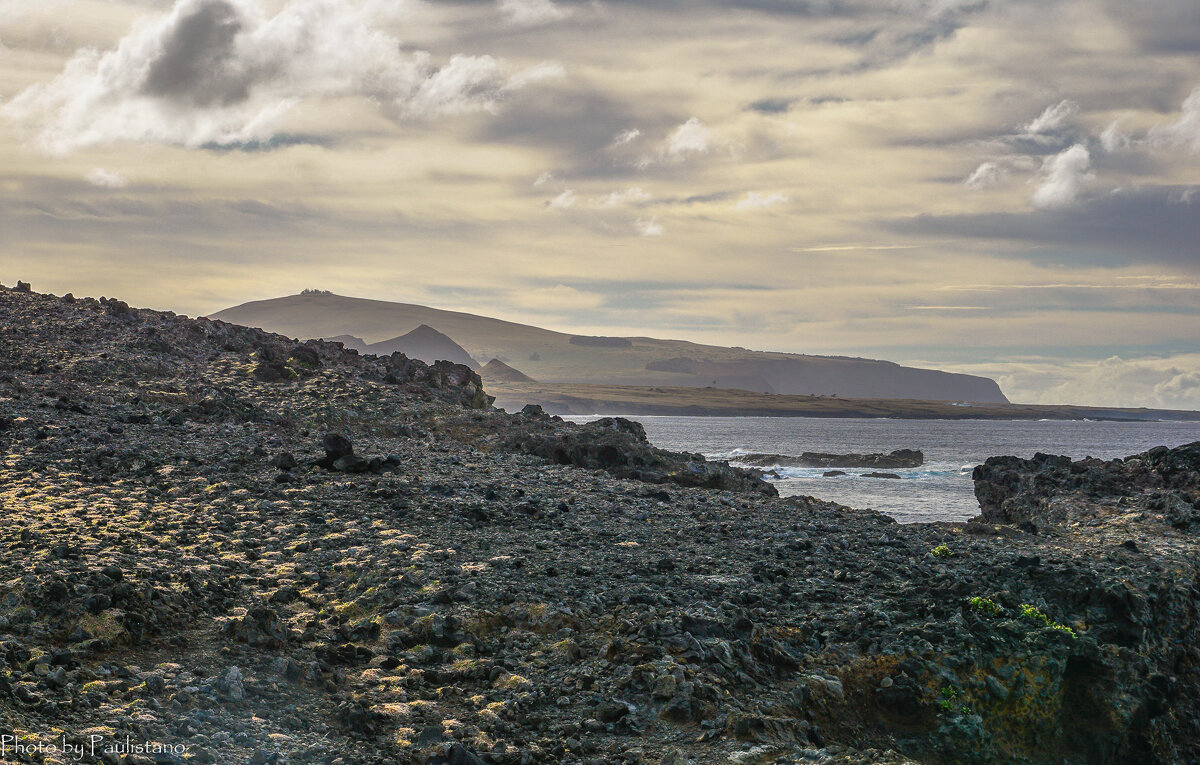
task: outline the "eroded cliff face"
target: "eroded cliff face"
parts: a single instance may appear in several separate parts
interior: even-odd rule
[[[1090,762],[1183,762],[1200,758],[1200,654],[1196,647],[1200,594],[1196,531],[1200,513],[1200,442],[1171,449],[1161,447],[1120,460],[1105,461],[1038,454],[1031,459],[992,457],[974,471],[975,492],[981,506],[980,523],[1015,525],[1038,539],[1062,546],[1079,545],[1099,556],[1090,567],[1061,571],[1043,594],[1065,612],[1082,614],[1086,626],[1053,674],[1062,687],[1056,744]],[[1035,555],[1024,560],[1034,570],[1042,565]]]
[[[132,309],[119,301],[70,300],[5,288],[0,296],[0,705],[1,725],[31,740],[145,739],[188,747],[184,762],[561,764],[606,763],[1174,763],[1200,760],[1197,720],[1197,548],[1190,528],[1159,520],[1153,511],[1098,513],[1081,523],[1037,517],[1023,527],[994,522],[900,526],[884,515],[805,498],[773,498],[753,473],[652,448],[636,424],[615,419],[581,428],[535,412],[511,415],[492,410],[470,369],[351,354],[335,344],[304,343],[228,325]],[[1047,507],[1071,487],[1057,462],[977,476],[982,493],[1017,507],[1027,485]],[[1172,455],[1152,463],[1167,492],[1190,490],[1189,462]],[[1095,469],[1095,485],[1139,486],[1129,461]],[[1121,508],[1097,492],[1084,505]]]

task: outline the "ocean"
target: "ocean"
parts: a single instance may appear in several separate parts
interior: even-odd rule
[[[778,468],[780,479],[772,479],[782,496],[808,495],[858,508],[873,508],[904,522],[955,521],[978,516],[979,508],[974,496],[970,470],[990,456],[1007,455],[1030,457],[1037,452],[1068,455],[1075,459],[1089,456],[1106,459],[1129,456],[1160,445],[1172,447],[1200,440],[1200,422],[1017,421],[963,420],[839,419],[784,417],[710,417],[630,416],[643,424],[652,443],[662,448],[703,453],[709,458],[737,461],[737,455],[750,452],[795,455],[805,452],[861,453],[886,452],[901,448],[920,449],[926,456],[922,468],[879,471],[901,475],[901,480],[863,477],[869,469],[846,469],[846,476],[824,477],[822,468]],[[598,417],[569,417],[575,422],[587,422]]]

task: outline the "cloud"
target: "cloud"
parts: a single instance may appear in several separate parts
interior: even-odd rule
[[[605,90],[577,76],[571,76],[506,95],[504,109],[475,126],[473,138],[481,142],[520,145],[551,154],[560,164],[550,166],[551,171],[560,176],[576,177],[612,173],[614,157],[604,150],[611,145],[614,135],[635,120],[629,101],[616,92]]]
[[[762,193],[752,191],[748,193],[732,207],[735,210],[743,211],[752,210],[760,210],[783,204],[789,201],[789,197],[780,193]]]
[[[705,153],[709,151],[712,141],[711,131],[701,123],[698,118],[692,117],[673,131],[667,141],[665,153],[670,158],[682,159],[690,155]]]
[[[552,64],[510,74],[503,62],[490,56],[455,55],[439,66],[427,51],[403,52],[400,42],[379,25],[380,4],[356,6],[345,0],[289,0],[275,16],[265,17],[255,0],[179,0],[167,14],[136,24],[114,49],[103,53],[85,49],[76,52],[56,79],[27,88],[2,108],[3,115],[32,131],[41,147],[57,154],[88,145],[122,142],[153,142],[194,147],[268,142],[280,132],[280,119],[296,105],[310,99],[357,97],[371,101],[393,121],[495,110],[506,93],[562,72]]]
[[[550,172],[544,171],[536,178],[532,185],[535,187],[540,187],[555,180],[555,176]]]
[[[551,0],[498,0],[497,5],[501,12],[507,19],[510,25],[520,27],[530,27],[541,26],[561,20],[570,15],[570,11],[554,4]]]
[[[1120,130],[1121,120],[1116,120],[1108,125],[1099,137],[1100,143],[1105,152],[1113,153],[1129,147],[1133,144],[1131,137]]]
[[[605,302],[605,297],[595,292],[581,290],[574,287],[559,283],[546,287],[535,287],[514,291],[506,298],[509,304],[541,312],[567,312],[601,308]]]
[[[643,202],[652,198],[652,196],[639,187],[632,187],[622,191],[615,191],[601,197],[597,197],[590,200],[590,204],[596,207],[605,208],[610,208]]]
[[[575,192],[571,189],[566,189],[556,197],[546,203],[548,208],[554,210],[565,210],[573,207],[577,200]]]
[[[638,218],[635,222],[636,228],[641,236],[652,237],[662,236],[665,232],[665,228],[653,218],[647,219]]]
[[[1171,123],[1155,127],[1149,131],[1147,138],[1152,145],[1180,146],[1194,152],[1200,152],[1200,87],[1197,87],[1183,102],[1179,119]]]
[[[1079,105],[1072,100],[1066,99],[1056,104],[1048,107],[1039,115],[1021,128],[1022,132],[1027,135],[1044,135],[1059,130],[1069,118],[1079,111]]]
[[[119,172],[111,171],[101,168],[95,168],[88,172],[85,177],[88,182],[93,185],[106,188],[123,188],[127,186],[129,182],[127,178]]]
[[[1108,14],[1118,21],[1124,29],[1134,37],[1138,43],[1142,53],[1193,54],[1200,51],[1200,4],[1187,0],[1103,0]]]
[[[1057,362],[1048,360],[1037,363],[1014,364],[1002,383],[1012,399],[1033,403],[1068,403],[1098,406],[1140,406],[1200,410],[1200,354],[1181,354],[1159,358],[1126,359],[1115,355],[1097,362]]]
[[[610,145],[610,148],[615,148],[627,145],[641,136],[641,131],[637,129],[628,129],[622,131],[616,135]]]
[[[653,165],[663,163],[681,163],[691,158],[709,153],[717,145],[711,130],[696,117],[692,117],[673,129],[653,154],[641,156],[634,164],[640,169],[645,169]],[[612,144],[614,148],[624,144]]]
[[[544,81],[560,79],[566,76],[565,68],[559,62],[543,62],[536,65],[517,71],[510,76],[502,89],[502,93],[519,90]]]
[[[1009,168],[1002,163],[994,161],[985,161],[978,166],[963,182],[966,187],[977,190],[998,184],[1009,176]]]
[[[1064,99],[1047,107],[1029,122],[1019,126],[1015,132],[993,136],[986,143],[1006,153],[983,160],[963,181],[963,185],[972,190],[979,190],[1000,185],[1017,172],[1028,172],[1038,167],[1038,158],[1054,153],[1042,163],[1041,187],[1034,196],[1034,204],[1040,206],[1068,205],[1077,196],[1086,171],[1090,166],[1090,157],[1086,144],[1090,140],[1069,125],[1069,120],[1080,110],[1079,103],[1069,99]],[[1087,160],[1082,170],[1077,170],[1077,165],[1085,156]]]
[[[1008,254],[1036,261],[1051,259],[1071,265],[1112,265],[1153,262],[1184,268],[1192,274],[1200,270],[1195,242],[1200,241],[1200,216],[1195,208],[1200,199],[1189,193],[1193,186],[1148,186],[1081,198],[1075,205],[1031,210],[1027,212],[984,213],[940,216],[922,215],[883,223],[888,230],[926,237],[970,238],[1015,244]],[[1005,254],[1005,248],[993,246],[989,250],[1000,256]]]
[[[1083,183],[1095,177],[1090,171],[1091,165],[1091,156],[1087,148],[1081,144],[1076,144],[1063,152],[1045,160],[1042,170],[1042,182],[1031,198],[1032,204],[1040,209],[1050,209],[1068,206],[1075,202],[1083,189]]]

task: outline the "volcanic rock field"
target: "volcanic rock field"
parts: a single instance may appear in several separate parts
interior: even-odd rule
[[[972,523],[901,525],[881,514],[806,498],[780,499],[758,473],[652,448],[638,424],[612,417],[580,427],[530,408],[514,415],[493,408],[476,372],[462,365],[360,355],[335,343],[296,340],[224,323],[132,308],[120,300],[45,296],[23,284],[0,295],[0,762],[507,765],[714,765],[720,763],[1171,763],[1200,761],[1200,672],[1197,520],[1200,448],[1184,447],[1124,462],[991,461],[974,476],[987,513]]]

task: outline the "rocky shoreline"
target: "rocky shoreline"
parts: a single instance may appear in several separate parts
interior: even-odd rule
[[[806,498],[780,499],[752,472],[652,448],[634,423],[614,419],[579,427],[536,412],[496,412],[474,371],[454,364],[361,356],[334,343],[300,342],[232,325],[131,308],[122,302],[41,295],[24,288],[0,290],[0,512],[0,736],[11,734],[27,747],[1,757],[11,762],[436,764],[995,763],[1170,763],[1200,760],[1197,544],[1185,504],[1195,509],[1197,446],[1084,468],[1085,482],[1070,461],[990,462],[975,474],[984,514],[976,523],[901,525],[882,515]],[[95,741],[161,746],[72,757],[44,745]]]

